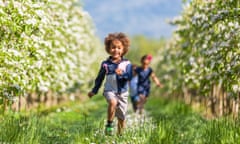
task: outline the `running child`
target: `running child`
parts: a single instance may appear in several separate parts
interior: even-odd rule
[[[104,61],[101,64],[99,72],[95,80],[95,85],[91,91],[87,94],[90,98],[96,94],[101,86],[104,79],[106,76],[106,79],[104,87],[104,91],[103,95],[104,95],[108,104],[107,122],[105,131],[106,135],[113,135],[114,128],[113,123],[114,117],[116,116],[118,120],[118,134],[122,134],[125,123],[127,107],[128,99],[128,83],[132,77],[132,67],[130,61],[122,57],[128,52],[130,42],[129,38],[123,33],[110,33],[105,39],[105,50],[110,56]]]
[[[138,101],[137,108],[139,112],[139,114],[142,114],[144,106],[144,105],[146,102],[150,92],[151,83],[150,78],[151,77],[154,82],[155,82],[158,87],[162,87],[162,85],[159,80],[156,76],[151,67],[149,66],[152,59],[152,56],[150,55],[144,55],[141,59],[141,66],[136,68],[135,71],[135,72],[138,76],[137,90],[138,92],[138,99],[135,100]]]

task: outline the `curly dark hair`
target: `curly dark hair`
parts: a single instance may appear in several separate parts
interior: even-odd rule
[[[123,52],[123,56],[124,55],[128,52],[130,44],[130,40],[129,39],[124,33],[120,32],[121,33],[109,33],[107,37],[105,37],[105,42],[104,40],[105,45],[105,49],[109,54],[110,47],[112,43],[114,40],[118,40],[122,43],[124,48]]]

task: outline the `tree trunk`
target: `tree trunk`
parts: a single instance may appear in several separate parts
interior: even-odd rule
[[[223,109],[224,101],[223,103],[224,99],[224,90],[218,87],[216,87],[219,101],[219,115],[220,117],[223,116]]]
[[[187,88],[183,88],[184,96],[184,100],[186,104],[191,104],[191,94],[190,96],[189,92]]]
[[[213,116],[216,116],[216,112],[215,105],[216,104],[215,95],[214,86],[212,86],[211,94],[210,98],[211,104],[210,108],[211,106],[211,112]]]
[[[240,94],[239,92],[237,99],[236,97],[235,101],[234,114],[233,115],[235,119],[238,117],[239,111],[239,102]]]
[[[232,106],[231,108],[232,103],[231,99],[229,97],[228,98],[226,94],[226,101],[225,110],[228,115],[232,113]]]
[[[22,99],[22,96],[19,96],[18,105],[18,112],[20,112],[21,108],[22,104],[21,106],[22,102],[21,103]]]
[[[229,105],[228,107],[229,103],[228,99],[227,94],[225,91],[223,94],[223,113],[224,115],[228,115],[229,113]]]

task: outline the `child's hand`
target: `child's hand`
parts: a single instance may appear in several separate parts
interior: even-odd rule
[[[163,88],[163,85],[161,84],[156,85],[160,88]]]
[[[123,71],[121,69],[117,68],[115,71],[117,75],[122,75]]]
[[[93,92],[89,92],[88,95],[89,99],[90,98],[95,95]]]

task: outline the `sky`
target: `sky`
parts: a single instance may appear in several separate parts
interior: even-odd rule
[[[84,10],[88,12],[91,16],[93,20],[94,24],[96,28],[96,34],[102,38],[104,38],[108,33],[117,32],[123,32],[130,36],[139,35],[144,35],[148,37],[158,38],[162,37],[166,37],[166,38],[170,37],[172,32],[176,28],[168,24],[168,20],[170,20],[179,15],[180,15],[182,8],[182,0],[80,0],[83,4]]]

